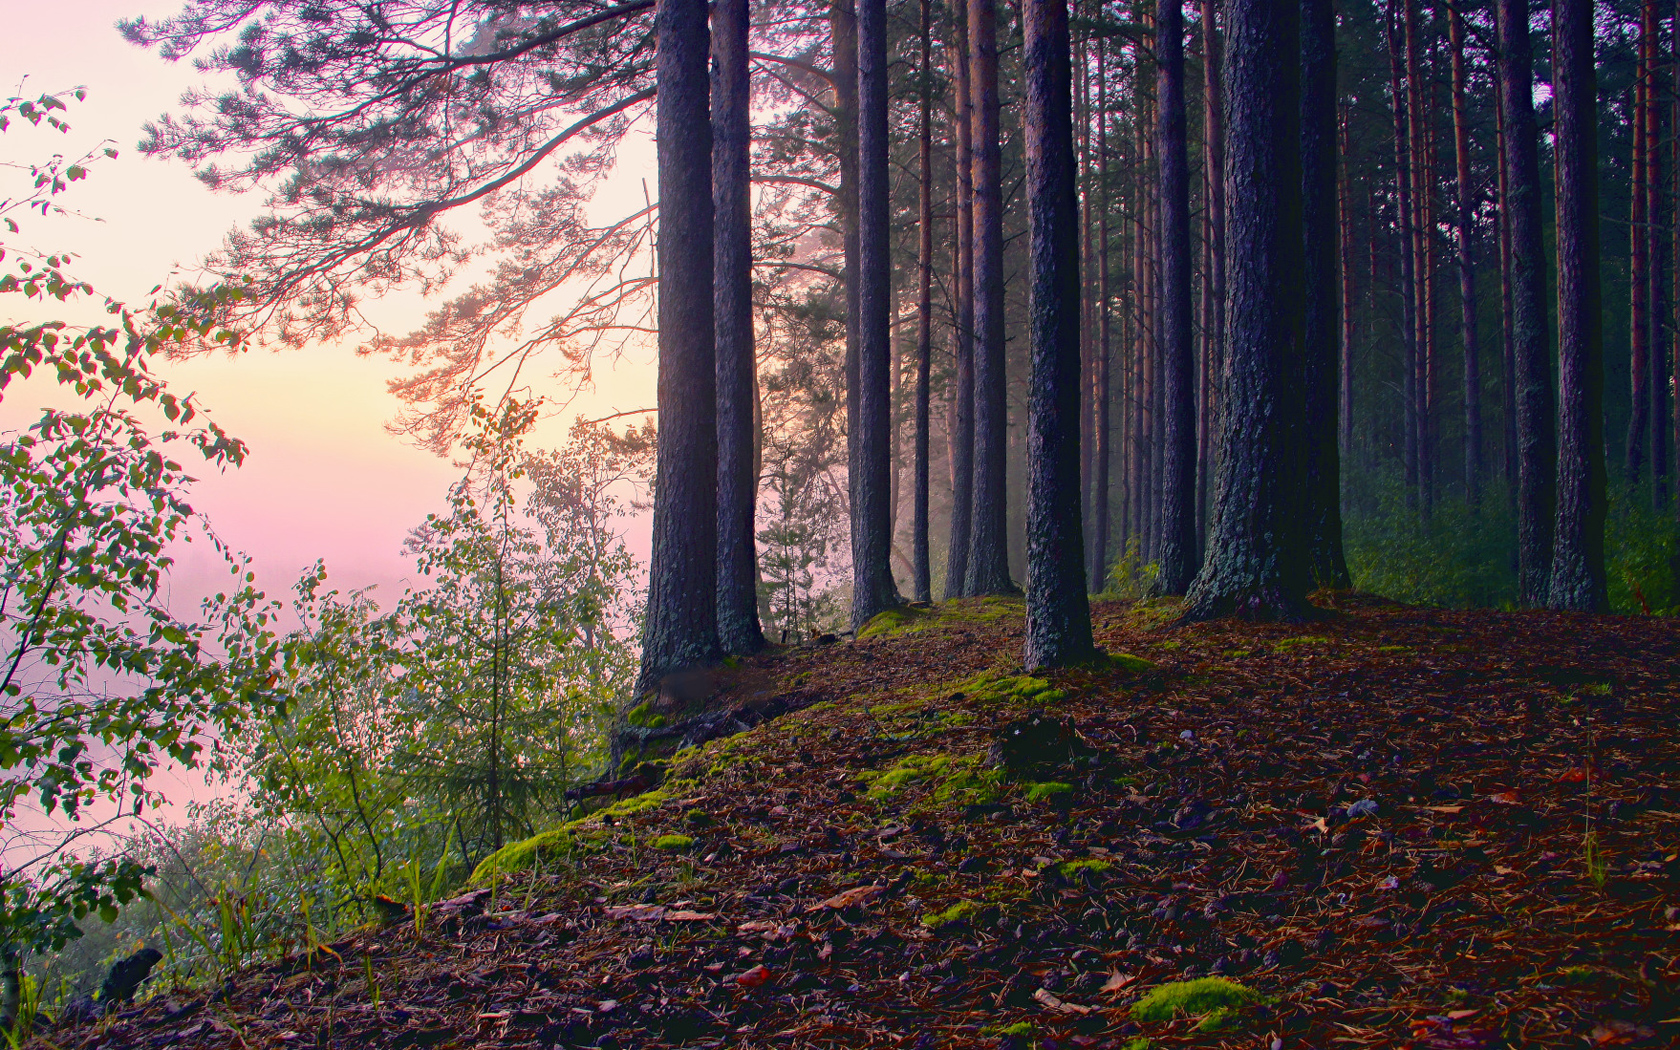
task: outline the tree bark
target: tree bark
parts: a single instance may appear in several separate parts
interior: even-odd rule
[[[1649,414],[1647,382],[1649,376],[1648,331],[1649,291],[1648,254],[1649,242],[1646,189],[1648,145],[1647,126],[1649,21],[1642,16],[1634,86],[1634,117],[1631,158],[1629,247],[1629,290],[1630,294],[1629,347],[1630,412],[1624,451],[1625,477],[1636,488],[1643,479]]]
[[[1080,507],[1079,392],[1080,380],[1079,231],[1066,0],[1023,0],[1025,116],[1030,241],[1029,334],[1031,356],[1026,597],[1025,666],[1030,670],[1088,661],[1094,653],[1083,560]]]
[[[1515,513],[1518,490],[1518,456],[1513,303],[1511,228],[1506,202],[1510,200],[1504,106],[1496,99],[1497,201],[1498,205],[1501,342],[1502,424],[1504,477],[1508,507]]]
[[[1415,376],[1413,382],[1415,398],[1417,479],[1419,507],[1426,520],[1432,514],[1434,491],[1434,378],[1433,241],[1431,233],[1434,227],[1429,112],[1426,106],[1425,82],[1417,0],[1404,0],[1404,29],[1410,142],[1412,227]]]
[[[1225,232],[1223,96],[1222,79],[1223,51],[1215,0],[1201,0],[1204,89],[1204,157],[1206,196],[1205,220],[1206,254],[1205,293],[1208,303],[1204,328],[1203,437],[1198,478],[1198,540],[1206,536],[1208,522],[1207,506],[1216,456],[1218,397],[1223,366],[1225,325],[1224,238]]]
[[[1662,190],[1665,179],[1662,144],[1662,82],[1657,75],[1664,62],[1661,43],[1661,27],[1654,0],[1645,0],[1642,15],[1650,20],[1650,54],[1647,77],[1647,191],[1648,283],[1647,338],[1651,372],[1648,387],[1650,405],[1652,497],[1655,510],[1665,509],[1668,499],[1669,449],[1669,419],[1667,393],[1671,355],[1666,315],[1666,270],[1668,265]]]
[[[1300,0],[1300,98],[1304,319],[1305,352],[1299,364],[1298,385],[1304,408],[1296,423],[1300,432],[1303,488],[1300,509],[1306,534],[1309,584],[1344,590],[1352,586],[1343,548],[1340,502],[1340,457],[1338,431],[1340,303],[1338,265],[1336,72],[1335,17],[1332,0]]]
[[[929,442],[932,335],[932,269],[933,231],[931,103],[932,86],[931,51],[931,0],[920,0],[921,81],[919,87],[919,210],[916,380],[914,414],[915,424],[913,518],[912,528],[913,596],[917,602],[931,602],[931,575],[929,549]]]
[[[955,24],[951,52],[954,122],[954,169],[956,188],[956,223],[953,269],[955,308],[954,340],[955,369],[951,432],[952,498],[949,541],[943,597],[947,600],[966,595],[968,557],[971,540],[973,478],[973,344],[974,322],[972,168],[972,118],[966,2],[952,5]]]
[[[1469,121],[1463,20],[1458,6],[1448,6],[1447,12],[1451,58],[1457,202],[1456,227],[1460,300],[1465,434],[1465,497],[1472,508],[1481,506],[1484,465],[1480,361],[1475,272],[1472,248],[1474,196],[1471,174]]]
[[[972,596],[1015,592],[1009,576],[1006,520],[1007,406],[1002,225],[1001,166],[995,0],[968,0],[971,95],[975,122],[973,137],[974,307],[975,316],[973,494],[966,592]]]
[[[719,640],[726,653],[746,655],[763,648],[765,641],[758,617],[755,524],[756,495],[754,374],[756,369],[751,291],[750,108],[748,65],[748,14],[746,0],[717,0],[712,9],[712,156],[714,219],[714,311],[717,396],[718,496],[717,613]]]
[[[1297,4],[1258,0],[1229,0],[1225,100],[1227,124],[1228,356],[1221,412],[1222,449],[1208,554],[1184,602],[1183,620],[1192,621],[1230,615],[1267,620],[1296,620],[1308,615],[1305,539],[1295,502],[1303,461],[1291,430],[1303,407],[1299,393],[1291,388],[1305,354],[1300,129],[1300,11]]]
[[[858,427],[851,436],[851,492],[854,541],[851,623],[855,631],[877,614],[901,603],[890,567],[889,459],[891,342],[891,284],[887,57],[885,0],[857,0],[858,106]]]
[[[1496,0],[1500,35],[1499,88],[1504,121],[1507,192],[1503,205],[1510,236],[1511,326],[1518,454],[1517,504],[1519,597],[1524,605],[1537,606],[1545,603],[1550,572],[1556,493],[1556,456],[1553,391],[1547,350],[1549,325],[1543,290],[1546,275],[1543,251],[1537,126],[1532,103],[1532,64],[1528,0]]]
[[[1156,17],[1155,51],[1159,70],[1156,125],[1160,208],[1161,296],[1158,351],[1162,367],[1163,416],[1159,566],[1155,589],[1158,594],[1180,595],[1188,588],[1198,567],[1195,516],[1196,423],[1192,329],[1188,170],[1184,86],[1183,21],[1182,0],[1159,0]]]
[[[1403,0],[1389,0],[1387,15],[1387,39],[1390,63],[1390,85],[1395,129],[1396,189],[1400,250],[1402,317],[1403,466],[1407,509],[1416,509],[1419,487],[1419,400],[1416,380],[1418,351],[1415,320],[1417,305],[1415,298],[1413,225],[1411,124],[1404,77],[1403,33],[1396,11]]]
[[[1093,397],[1095,416],[1093,427],[1093,536],[1090,543],[1091,561],[1088,583],[1093,591],[1106,590],[1110,523],[1111,434],[1110,425],[1110,348],[1111,342],[1109,213],[1108,202],[1109,177],[1106,42],[1100,38],[1097,42],[1097,121],[1098,189],[1097,193],[1098,225],[1098,293],[1096,306],[1099,332]]]
[[[1553,40],[1558,292],[1559,383],[1557,512],[1548,603],[1550,608],[1597,612],[1608,611],[1604,542],[1606,503],[1603,420],[1603,363],[1597,161],[1597,122],[1593,0],[1553,0]]]
[[[1353,348],[1356,329],[1355,322],[1353,248],[1353,226],[1349,185],[1349,121],[1345,108],[1342,113],[1339,131],[1340,143],[1337,177],[1337,217],[1341,279],[1341,317],[1338,425],[1340,436],[1339,452],[1342,463],[1347,463],[1353,454]]]
[[[707,4],[702,0],[662,0],[656,12],[658,100],[657,107],[657,156],[660,196],[660,224],[658,244],[658,394],[659,422],[649,595],[637,692],[654,688],[671,672],[714,663],[722,657],[716,618],[717,449],[712,265],[713,215],[709,97]]]

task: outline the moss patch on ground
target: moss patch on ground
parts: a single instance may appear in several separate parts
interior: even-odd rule
[[[941,753],[906,756],[885,771],[863,771],[857,776],[869,785],[867,795],[877,800],[886,800],[913,786],[927,787],[930,800],[937,806],[955,806],[978,805],[994,802],[1001,796],[1001,777],[995,770],[986,769],[980,756],[961,757]]]
[[[1197,1017],[1201,1019],[1196,1028],[1200,1031],[1217,1031],[1228,1027],[1244,1007],[1265,1002],[1264,996],[1238,983],[1220,977],[1209,977],[1169,983],[1154,988],[1132,1005],[1131,1012],[1134,1019],[1147,1022],[1164,1022],[1180,1017]]]

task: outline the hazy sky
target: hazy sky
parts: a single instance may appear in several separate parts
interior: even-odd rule
[[[399,548],[406,531],[444,503],[444,491],[458,472],[445,461],[407,446],[383,428],[399,407],[384,387],[395,366],[381,359],[358,359],[346,345],[274,353],[262,349],[236,359],[215,358],[168,366],[172,387],[195,391],[223,427],[252,446],[246,465],[229,476],[203,478],[194,501],[226,541],[252,555],[269,590],[284,592],[300,570],[324,556],[339,586],[378,584],[388,593],[409,570]],[[247,221],[261,205],[258,195],[212,194],[179,163],[144,158],[135,148],[144,122],[175,106],[182,91],[204,81],[188,62],[170,64],[123,41],[112,26],[119,17],[167,15],[180,5],[156,0],[75,0],[67,4],[28,4],[8,10],[0,40],[0,79],[6,94],[34,95],[84,85],[88,96],[66,115],[74,130],[66,136],[16,123],[0,140],[0,162],[25,163],[59,152],[74,157],[108,139],[121,152],[117,160],[102,160],[63,202],[90,217],[29,218],[13,244],[78,254],[74,269],[102,293],[138,303],[177,266],[189,270],[231,227]],[[643,351],[615,368],[597,369],[594,386],[573,407],[594,415],[653,404],[651,353]],[[643,177],[653,184],[652,144],[635,135],[621,151],[620,175],[601,197],[601,210],[641,204]],[[379,324],[401,333],[419,322],[427,305],[413,295],[368,305]],[[0,403],[0,427],[10,429],[32,418],[41,396],[25,386]],[[180,567],[180,585],[193,590],[207,564],[189,555]],[[546,425],[538,440],[559,440],[563,420]],[[9,196],[23,174],[0,169]],[[631,545],[645,557],[646,538],[635,536]],[[16,311],[22,301],[0,301],[0,311]]]

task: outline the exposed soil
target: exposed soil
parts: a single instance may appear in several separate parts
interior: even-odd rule
[[[168,993],[97,1025],[44,1033],[55,1047],[1017,1047],[1662,1046],[1680,1043],[1680,779],[1675,726],[1680,637],[1675,621],[1546,614],[1426,611],[1349,598],[1324,623],[1166,627],[1166,607],[1097,604],[1100,645],[1152,661],[1156,667],[1051,674],[1062,698],[1019,676],[1020,607],[969,603],[880,639],[777,652],[753,662],[802,698],[828,700],[699,749],[661,805],[604,821],[591,847],[430,911],[420,934],[405,920],[239,976],[215,1001]],[[1265,996],[1207,1032],[1195,1016],[1142,1023],[1130,1007],[1153,986],[1221,974]],[[1017,741],[1044,743],[1041,767],[998,785],[986,770]]]

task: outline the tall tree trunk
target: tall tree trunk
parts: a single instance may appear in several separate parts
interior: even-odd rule
[[[1517,499],[1519,596],[1524,605],[1536,606],[1545,603],[1550,572],[1556,493],[1556,456],[1553,391],[1548,353],[1548,317],[1544,302],[1545,262],[1543,251],[1537,126],[1532,103],[1532,55],[1529,31],[1529,0],[1496,0],[1500,35],[1499,90],[1504,119],[1507,195],[1503,203],[1511,243],[1510,278],[1512,288],[1511,325],[1518,456],[1518,495]]]
[[[1077,184],[1080,222],[1080,323],[1081,368],[1079,425],[1080,429],[1080,485],[1082,516],[1082,532],[1087,548],[1083,553],[1089,565],[1089,544],[1094,532],[1094,446],[1095,408],[1094,391],[1095,369],[1094,348],[1095,312],[1094,214],[1096,210],[1092,205],[1094,164],[1091,130],[1093,119],[1088,33],[1081,36],[1074,54],[1074,118]],[[1073,0],[1073,17],[1077,22],[1082,16],[1079,0]]]
[[[1096,306],[1099,332],[1093,397],[1095,416],[1093,427],[1093,536],[1090,543],[1091,563],[1088,581],[1093,592],[1106,590],[1110,523],[1111,432],[1110,425],[1110,351],[1111,330],[1108,130],[1106,40],[1097,40],[1097,134],[1098,174],[1097,209],[1099,217],[1098,231],[1098,293]]]
[[[1415,375],[1413,382],[1416,402],[1417,478],[1420,509],[1426,520],[1432,512],[1434,491],[1434,382],[1433,237],[1432,159],[1430,153],[1429,120],[1417,0],[1403,0],[1412,190],[1412,227]]]
[[[845,331],[845,373],[849,535],[853,552],[865,541],[860,534],[864,524],[855,504],[856,488],[862,473],[857,436],[862,424],[860,420],[859,341],[861,321],[859,269],[858,160],[858,47],[855,0],[831,0],[830,17],[833,57],[834,116],[840,175],[835,211],[842,235],[842,282],[846,300]]]
[[[717,401],[718,495],[717,622],[720,643],[727,654],[751,654],[766,644],[758,618],[755,524],[756,493],[755,450],[754,339],[751,283],[750,147],[747,0],[717,0],[712,9],[712,158],[714,217],[714,304]]]
[[[1416,380],[1418,351],[1415,320],[1417,304],[1415,300],[1412,178],[1411,117],[1404,81],[1403,30],[1397,12],[1402,0],[1389,0],[1386,25],[1390,65],[1390,85],[1395,129],[1396,173],[1396,198],[1399,228],[1402,313],[1403,466],[1406,503],[1409,509],[1416,509],[1419,487],[1419,400]]]
[[[1630,414],[1624,449],[1625,476],[1631,485],[1637,487],[1643,478],[1647,426],[1649,422],[1647,382],[1649,371],[1647,317],[1649,306],[1648,268],[1647,195],[1645,190],[1647,149],[1648,24],[1642,17],[1634,89],[1634,120],[1631,157],[1629,272],[1630,311],[1629,339],[1630,349]]]
[[[1159,574],[1155,584],[1156,593],[1178,595],[1187,589],[1196,572],[1195,497],[1196,450],[1188,172],[1184,89],[1183,0],[1158,0],[1156,20],[1155,49],[1159,70],[1156,125],[1161,219],[1160,250],[1162,272],[1159,335],[1164,411],[1162,448],[1160,545],[1158,551]]]
[[[711,187],[712,138],[709,105],[707,4],[702,0],[661,0],[656,15],[658,100],[657,107],[657,156],[660,198],[660,224],[658,242],[658,384],[659,434],[648,601],[637,692],[655,688],[667,673],[714,663],[722,657],[716,618],[717,450],[712,266],[713,206]]]
[[[1346,463],[1353,453],[1353,348],[1355,333],[1355,305],[1353,252],[1353,226],[1349,185],[1349,123],[1347,111],[1344,107],[1339,127],[1340,143],[1337,177],[1337,202],[1339,257],[1341,272],[1341,328],[1338,418],[1341,462]]]
[[[971,96],[975,120],[973,148],[974,295],[975,299],[973,505],[966,591],[971,595],[1012,593],[1015,589],[1009,577],[1006,521],[1007,405],[1002,227],[1001,165],[995,0],[968,0]]]
[[[1236,614],[1251,619],[1298,619],[1308,614],[1305,538],[1296,501],[1302,461],[1292,430],[1304,403],[1292,386],[1305,355],[1301,170],[1299,6],[1270,0],[1229,0],[1225,103],[1227,120],[1228,356],[1221,416],[1222,448],[1207,557],[1185,600],[1183,618],[1191,621]]]
[[[955,368],[951,434],[952,498],[949,541],[943,597],[947,600],[966,595],[968,558],[971,540],[973,461],[973,345],[974,322],[972,170],[972,120],[966,2],[953,4],[954,28],[951,50],[956,198],[953,273],[955,308],[954,342]]]
[[[931,602],[931,575],[929,549],[929,442],[932,335],[932,269],[933,235],[931,98],[931,0],[920,0],[921,81],[919,87],[919,209],[916,384],[915,389],[914,502],[912,532],[913,596],[917,602]]]
[[[1496,101],[1497,201],[1498,207],[1502,385],[1502,416],[1504,475],[1508,507],[1515,512],[1518,489],[1518,457],[1514,330],[1513,325],[1513,271],[1510,221],[1506,202],[1510,199],[1504,106]]]
[[[1304,352],[1298,365],[1297,381],[1303,406],[1298,425],[1301,434],[1302,478],[1304,483],[1299,511],[1304,520],[1308,578],[1311,585],[1341,589],[1352,587],[1343,547],[1340,501],[1340,460],[1337,424],[1340,308],[1336,204],[1337,156],[1335,17],[1332,0],[1300,0],[1300,141],[1304,315]]]
[[[1029,293],[1030,383],[1025,665],[1030,670],[1087,661],[1095,654],[1084,573],[1080,512],[1079,392],[1080,380],[1079,235],[1066,0],[1023,0],[1024,40],[1023,73],[1027,93],[1025,117],[1030,240]]]
[[[1474,191],[1471,180],[1470,139],[1463,21],[1458,6],[1449,6],[1447,11],[1451,56],[1457,202],[1457,220],[1456,225],[1463,361],[1463,396],[1465,427],[1465,486],[1467,502],[1474,508],[1481,504],[1483,481],[1483,450],[1480,361],[1475,272],[1472,251],[1472,225],[1474,209]]]
[[[1198,541],[1206,537],[1208,525],[1207,503],[1212,486],[1212,473],[1216,459],[1218,399],[1223,368],[1225,327],[1224,248],[1225,227],[1223,97],[1222,75],[1223,53],[1215,0],[1201,0],[1204,90],[1204,164],[1206,185],[1205,230],[1206,244],[1205,283],[1208,306],[1205,330],[1203,417],[1204,434],[1198,478]]]
[[[1553,38],[1558,292],[1559,382],[1557,515],[1548,603],[1550,608],[1600,612],[1608,609],[1604,543],[1606,488],[1602,407],[1603,379],[1597,160],[1597,122],[1593,0],[1553,0]]]
[[[890,567],[889,459],[891,340],[891,284],[887,54],[885,0],[857,0],[858,81],[858,370],[858,427],[851,435],[851,493],[853,525],[853,588],[851,620],[854,631],[878,613],[901,603]]]
[[[1642,16],[1650,22],[1650,53],[1647,65],[1647,108],[1646,189],[1648,290],[1647,295],[1647,340],[1651,375],[1647,386],[1650,408],[1652,497],[1655,510],[1667,507],[1669,454],[1667,386],[1669,379],[1669,338],[1665,323],[1667,250],[1662,191],[1665,179],[1662,144],[1662,82],[1657,75],[1664,62],[1661,43],[1661,28],[1656,9],[1656,0],[1645,0]]]

